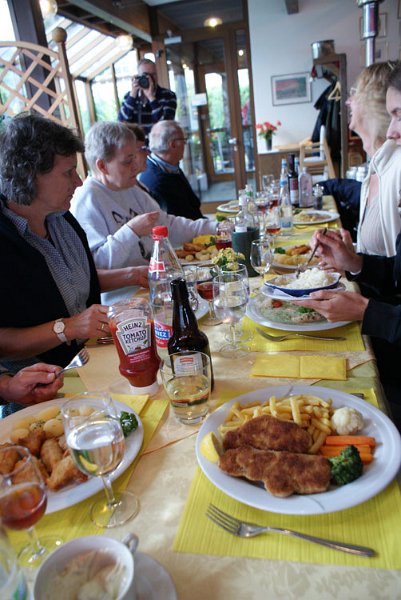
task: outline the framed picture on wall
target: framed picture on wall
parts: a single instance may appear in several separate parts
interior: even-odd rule
[[[289,104],[306,103],[311,101],[310,72],[302,72],[304,73],[299,73],[284,75],[275,75],[271,77],[272,101],[273,105],[282,105]]]

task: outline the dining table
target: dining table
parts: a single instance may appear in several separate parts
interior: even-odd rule
[[[242,503],[227,495],[210,481],[199,467],[195,450],[199,425],[185,425],[177,422],[162,386],[154,396],[133,396],[119,373],[119,359],[114,344],[100,344],[91,339],[87,346],[91,358],[85,366],[65,376],[61,398],[87,390],[110,390],[114,398],[137,410],[144,425],[144,442],[139,456],[115,482],[115,488],[132,490],[141,502],[138,516],[120,527],[102,530],[90,523],[87,511],[93,497],[45,516],[36,526],[39,537],[55,531],[66,541],[78,536],[102,534],[120,540],[130,531],[139,536],[139,551],[152,557],[170,574],[179,600],[275,599],[296,600],[325,600],[334,599],[395,600],[401,598],[401,547],[400,542],[401,508],[400,483],[397,477],[381,491],[361,503],[342,510],[320,514],[289,514],[264,510]],[[293,339],[277,342],[267,340],[256,331],[259,324],[244,316],[243,328],[248,350],[245,358],[226,358],[219,351],[226,333],[226,325],[205,326],[200,318],[199,325],[209,338],[214,374],[214,387],[209,404],[210,414],[233,398],[251,392],[259,392],[261,402],[268,398],[270,386],[308,385],[312,392],[314,386],[361,395],[366,403],[388,415],[388,408],[379,379],[374,356],[368,338],[361,335],[359,323],[352,323],[329,331],[347,338],[341,342],[316,339]],[[302,532],[373,548],[377,553],[371,558],[358,557],[293,538],[271,533],[243,540],[222,530],[206,517],[206,510],[210,503],[231,514],[248,521],[298,530]],[[346,377],[328,376],[317,371],[315,377],[295,378],[263,373],[263,362],[271,356],[291,357],[311,355],[314,363],[323,365],[327,356],[343,359],[346,366]],[[292,236],[280,243],[294,244],[309,239],[313,232],[314,226],[293,230]],[[251,293],[261,284],[260,277],[250,278]],[[160,590],[159,595],[148,597],[162,600],[172,597]],[[325,198],[325,208],[335,211],[332,199]],[[353,484],[349,484],[349,495],[353,494]],[[327,226],[339,226],[337,220]],[[11,537],[18,540],[23,532]],[[265,328],[272,333],[283,333]]]

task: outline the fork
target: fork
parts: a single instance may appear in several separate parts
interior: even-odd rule
[[[283,335],[279,335],[275,336],[269,334],[260,328],[256,327],[257,332],[268,340],[276,342],[280,342],[288,339],[299,338],[303,338],[320,340],[327,341],[345,341],[346,339],[345,337],[337,336],[317,336],[300,333],[291,333]]]
[[[300,275],[302,272],[306,271],[312,260],[313,259],[320,244],[320,242],[317,242],[309,258],[305,264],[299,265],[297,269],[296,268],[296,273],[295,278],[297,279]],[[326,234],[328,228],[326,226],[322,232],[322,236]]]
[[[270,532],[283,534],[288,536],[295,537],[340,551],[360,556],[371,557],[375,555],[375,551],[367,547],[349,544],[325,539],[298,532],[293,530],[275,527],[267,527],[247,522],[243,522],[229,515],[218,508],[214,504],[209,504],[205,515],[213,522],[227,532],[238,537],[245,538],[253,537],[263,533]]]
[[[58,377],[65,372],[70,369],[77,368],[79,368],[83,366],[88,363],[90,357],[88,352],[86,348],[82,348],[75,357],[71,360],[69,364],[59,372],[57,373],[56,377]]]

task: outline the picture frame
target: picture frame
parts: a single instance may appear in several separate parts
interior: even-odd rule
[[[284,75],[275,75],[271,76],[272,104],[276,106],[291,104],[306,103],[311,102],[311,97],[310,72],[302,72],[300,73],[296,73]]]

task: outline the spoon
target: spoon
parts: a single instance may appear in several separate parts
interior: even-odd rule
[[[301,273],[307,270],[307,268],[311,262],[315,255],[318,248],[320,244],[320,242],[318,242],[315,246],[307,262],[303,265],[299,265],[296,271],[296,277],[294,278],[298,279]],[[322,236],[326,234],[328,228],[326,226],[322,232]]]

